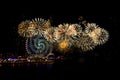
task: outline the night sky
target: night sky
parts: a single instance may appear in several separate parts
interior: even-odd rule
[[[41,9],[35,8],[7,8],[1,11],[0,20],[0,53],[5,54],[10,52],[11,53],[20,55],[24,55],[25,51],[25,39],[19,36],[17,32],[19,23],[26,20],[30,20],[36,18],[50,19],[52,23],[53,27],[55,24],[55,26],[62,23],[79,23],[79,19],[78,21],[79,16],[82,16],[84,21],[85,20],[90,23],[92,22],[97,24],[101,26],[99,27],[106,29],[109,33],[110,37],[108,41],[104,45],[98,46],[92,51],[89,51],[85,53],[80,53],[76,51],[78,50],[74,50],[74,53],[77,55],[72,54],[74,60],[67,64],[58,64],[57,68],[54,69],[54,73],[57,75],[56,73],[58,73],[60,75],[62,73],[63,78],[65,74],[69,73],[69,75],[72,76],[72,74],[76,73],[77,72],[82,72],[79,74],[85,73],[82,75],[86,75],[86,72],[88,72],[87,75],[91,74],[91,72],[96,73],[102,72],[102,74],[106,74],[113,72],[113,74],[117,72],[119,72],[119,65],[120,57],[119,53],[120,43],[119,35],[120,31],[119,32],[119,27],[118,23],[119,19],[117,15],[110,15],[106,14],[96,15],[97,14],[90,15],[89,12],[86,14],[84,14],[81,12],[78,13],[76,9],[74,12],[76,13],[72,14],[69,14],[72,10],[68,12],[67,11],[65,12],[61,10],[60,11],[56,13],[56,11],[54,10],[46,9],[45,12],[40,8]],[[29,75],[33,75],[31,73],[36,71],[37,76],[39,77],[39,75],[37,71],[37,69],[32,69],[28,76],[29,78]],[[22,74],[21,69],[20,70],[21,74],[19,77],[19,72],[18,74],[19,78]],[[74,65],[74,67],[72,63],[76,63]],[[72,72],[74,73],[70,74],[71,72]],[[55,72],[58,71],[60,71],[59,72]],[[24,73],[25,74],[29,72]],[[27,69],[26,71],[28,71]],[[4,75],[6,75],[5,73]],[[70,76],[66,76],[68,77]],[[66,66],[63,66],[64,65]],[[61,67],[58,67],[59,66]],[[17,69],[16,70],[17,72]],[[62,69],[64,70],[61,70]],[[13,76],[14,78],[14,75]]]
[[[119,45],[115,43],[119,42],[118,41],[118,17],[113,15],[114,16],[108,16],[106,15],[100,16],[80,15],[76,14],[68,15],[70,14],[60,15],[54,14],[53,12],[43,13],[39,11],[37,12],[36,10],[29,8],[24,8],[26,9],[19,8],[21,9],[11,9],[11,11],[8,10],[8,11],[2,13],[1,18],[0,17],[1,21],[0,37],[1,35],[0,44],[1,44],[0,47],[0,52],[10,52],[21,51],[21,50],[24,46],[23,44],[25,44],[22,42],[24,42],[24,38],[20,37],[17,32],[18,26],[19,23],[26,20],[30,20],[36,18],[43,18],[47,20],[48,19],[50,19],[52,23],[53,26],[57,26],[58,24],[65,23],[79,23],[78,17],[81,16],[83,16],[83,20],[86,20],[88,22],[92,22],[96,23],[101,26],[101,27],[107,29],[110,34],[110,40],[104,45],[108,45],[107,44],[113,47],[114,46]],[[114,49],[116,49],[115,46]],[[21,43],[22,43],[23,43],[22,45]]]
[[[17,32],[18,28],[18,24],[23,21],[28,20],[30,20],[36,18],[50,19],[53,26],[56,26],[63,23],[79,23],[79,19],[78,21],[79,16],[82,16],[84,21],[85,19],[88,22],[95,23],[101,26],[101,28],[102,28],[106,29],[109,33],[110,34],[110,38],[106,44],[96,47],[93,51],[87,53],[98,53],[95,55],[101,55],[103,57],[104,55],[106,60],[106,56],[110,59],[114,57],[114,58],[118,56],[118,50],[120,45],[119,38],[119,29],[118,20],[118,16],[112,15],[92,15],[86,14],[88,15],[83,14],[79,13],[81,14],[73,13],[75,14],[69,14],[69,12],[65,11],[67,12],[58,11],[60,12],[56,13],[55,10],[46,9],[46,12],[33,8],[17,8],[19,9],[11,8],[7,8],[6,10],[5,8],[3,12],[2,10],[0,17],[1,16],[0,20],[1,20],[0,24],[1,22],[0,37],[1,35],[0,42],[0,53],[4,54],[9,52],[14,54],[18,53],[18,55],[24,55],[25,51],[25,39],[19,36]],[[58,13],[61,12],[61,15]],[[75,53],[77,53],[76,51]]]

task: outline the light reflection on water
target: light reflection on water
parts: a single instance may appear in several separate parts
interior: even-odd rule
[[[23,67],[25,67],[25,68],[31,68],[32,69],[32,68],[38,68],[39,70],[43,70],[45,68],[49,70],[52,69],[53,64],[41,64],[41,63],[5,63],[5,64],[0,64],[0,69],[4,69],[4,68],[10,68],[10,69],[18,68],[18,69]],[[40,68],[40,69],[39,68]]]
[[[89,63],[90,64],[85,63],[87,64],[79,64],[73,61],[74,62],[70,61],[66,61],[64,62],[56,62],[52,64],[44,64],[34,63],[14,64],[2,64],[0,68],[0,80],[18,80],[22,79],[24,80],[26,78],[28,80],[28,79],[32,80],[30,79],[35,80],[47,80],[45,79],[52,80],[52,79],[59,80],[57,79],[61,80],[65,80],[64,78],[66,77],[67,79],[72,77],[75,78],[76,76],[77,75],[79,74],[79,76],[77,76],[79,78],[83,76],[84,75],[90,75],[92,71],[93,72],[96,73],[94,74],[101,72],[105,72],[106,68],[102,70],[97,69],[100,68],[100,65],[96,66],[98,65],[93,65]],[[55,78],[57,77],[58,79]],[[72,75],[76,75],[74,76]],[[2,78],[4,79],[1,79]]]
[[[41,79],[38,77],[44,78],[46,76],[50,76],[52,72],[53,68],[53,64],[40,64],[36,63],[32,64],[28,63],[29,64],[0,64],[1,68],[0,66],[0,75],[2,75],[0,78],[0,80],[1,80],[5,79],[4,80],[12,79],[16,78],[14,79],[17,80],[17,78],[21,78],[22,79],[26,78],[31,79],[31,78],[36,79],[34,78]],[[3,79],[1,79],[2,77]]]

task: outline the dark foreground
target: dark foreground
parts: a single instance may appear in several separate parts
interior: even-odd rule
[[[83,78],[84,78],[84,79],[89,77],[90,78],[97,78],[95,77],[99,78],[108,77],[108,78],[110,77],[117,72],[118,72],[118,68],[115,64],[114,66],[113,63],[109,63],[103,62],[102,61],[97,63],[94,61],[85,61],[81,59],[79,62],[77,60],[76,62],[71,60],[72,61],[56,61],[52,64],[47,64],[31,63],[22,63],[24,64],[20,63],[12,64],[13,63],[9,64],[0,64],[0,80],[30,80],[28,79],[33,80],[65,80],[72,79],[77,80]]]

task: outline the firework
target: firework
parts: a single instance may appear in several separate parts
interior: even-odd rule
[[[70,40],[65,40],[61,41],[58,45],[58,50],[63,53],[69,52],[68,51],[72,48],[71,47],[70,43],[72,43],[68,41]]]
[[[103,44],[107,41],[108,41],[109,36],[108,32],[104,29],[100,28],[98,28],[96,29],[89,34],[89,35],[93,40],[96,44],[101,45],[99,44]]]
[[[58,46],[58,50],[65,53],[66,52],[70,50],[72,49],[70,48],[72,48],[77,45],[75,45],[76,43],[76,39],[78,39],[78,35],[80,37],[81,32],[82,34],[82,27],[80,25],[76,24],[62,24],[64,25],[61,24],[59,25],[57,26],[59,27],[55,27],[54,31],[55,29],[53,36],[54,36],[54,40],[57,42]]]
[[[44,30],[50,26],[49,24],[50,24],[49,20],[47,21],[41,18],[39,19],[40,18],[35,18],[35,19],[31,21],[29,20],[28,20],[21,22],[18,26],[18,34],[19,32],[20,36],[27,37],[31,37],[37,35],[43,35]]]
[[[88,51],[94,49],[96,45],[95,44],[91,37],[87,36],[89,35],[84,35],[84,33],[76,42],[76,47],[80,48],[82,51]]]
[[[55,35],[55,40],[60,41],[60,40],[64,40],[66,37],[65,33],[66,33],[67,28],[68,29],[69,24],[64,24],[66,25],[59,24],[61,25],[57,25],[59,26],[55,28],[54,37]]]
[[[106,30],[99,27],[97,27],[99,26],[94,23],[89,24],[91,23],[89,23],[86,28],[86,32],[93,40],[96,45],[104,44],[107,40],[108,42],[109,35],[107,31]]]
[[[59,40],[57,41],[62,40],[63,40],[71,38],[71,39],[81,34],[79,33],[82,33],[82,27],[80,25],[76,24],[65,24],[63,25],[62,24],[58,25],[58,26],[55,30],[54,37],[55,35],[55,40]]]
[[[32,22],[36,24],[37,26],[35,27],[39,27],[37,28],[42,27],[46,24],[47,21],[41,18],[34,18],[36,19],[32,19]]]
[[[19,35],[25,37],[29,37],[34,36],[32,34],[34,33],[34,29],[35,29],[33,25],[30,25],[32,22],[28,20],[21,22],[18,26],[18,31]]]
[[[47,20],[45,20],[41,18],[36,18],[33,20],[31,21],[37,25],[35,26],[37,30],[38,29],[40,31],[46,30],[47,29],[51,27],[51,24],[49,19]]]
[[[73,49],[73,48],[77,48],[83,51],[87,51],[92,50],[96,47],[95,46],[104,44],[107,40],[108,42],[109,34],[105,29],[99,27],[99,25],[97,25],[94,23],[84,23],[85,28],[84,31],[81,24],[71,24],[65,23],[67,24],[61,24],[56,27],[51,26],[50,20],[45,20],[41,18],[35,18],[35,19],[31,21],[29,20],[24,21],[19,24],[18,27],[18,32],[20,36],[27,37],[26,44],[26,48],[28,52],[28,53],[37,55],[38,53],[41,56],[47,55],[47,54],[52,52],[52,48],[56,49],[61,52],[65,53]]]

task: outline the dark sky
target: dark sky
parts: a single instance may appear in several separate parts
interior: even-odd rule
[[[78,19],[79,16],[83,16],[83,19],[89,22],[93,22],[96,23],[101,26],[101,27],[107,29],[110,34],[110,38],[108,42],[104,45],[99,47],[98,50],[99,51],[104,52],[101,50],[112,53],[109,55],[118,55],[118,48],[120,44],[119,39],[118,21],[118,16],[112,15],[111,16],[107,15],[92,15],[86,14],[88,15],[78,14],[69,14],[65,13],[65,14],[61,12],[61,16],[59,13],[59,15],[53,11],[48,10],[48,13],[46,10],[46,12],[34,9],[35,8],[25,8],[13,9],[11,8],[10,10],[6,9],[6,12],[2,12],[0,20],[1,20],[1,24],[0,35],[1,36],[0,41],[0,52],[3,53],[11,52],[15,53],[16,52],[21,52],[19,53],[25,52],[25,39],[19,36],[17,32],[18,25],[20,22],[28,19],[29,20],[36,18],[40,18],[49,19],[50,17],[53,26],[56,25],[63,23],[77,23],[79,22]],[[97,52],[97,49],[96,50]]]
[[[103,7],[101,10],[95,7],[99,5],[94,5],[94,9],[92,8],[89,9],[89,5],[84,11],[82,11],[83,9],[82,8],[87,6],[84,2],[83,4],[85,4],[84,6],[76,8],[76,9],[60,9],[56,8],[56,6],[62,6],[62,4],[60,5],[56,4],[53,8],[47,8],[51,5],[47,6],[45,5],[42,7],[38,6],[42,4],[41,2],[37,7],[36,7],[33,5],[29,5],[28,8],[17,8],[16,6],[12,7],[8,7],[12,5],[6,6],[4,7],[6,8],[0,9],[0,53],[4,54],[9,52],[13,53],[17,52],[20,55],[24,55],[25,49],[25,43],[24,38],[20,37],[17,33],[18,24],[22,21],[26,20],[27,19],[41,18],[47,19],[51,18],[52,22],[52,25],[57,25],[65,22],[72,23],[78,22],[78,18],[79,16],[83,16],[84,19],[89,22],[93,22],[96,23],[109,32],[110,36],[108,42],[103,45],[96,47],[93,51],[87,52],[85,53],[87,54],[81,54],[77,56],[73,55],[71,56],[73,56],[75,61],[77,60],[76,64],[71,64],[72,62],[72,60],[70,64],[59,64],[61,65],[54,70],[54,71],[57,76],[58,77],[54,79],[57,79],[61,77],[61,75],[64,76],[63,78],[66,76],[69,77],[75,75],[74,79],[77,76],[79,78],[83,77],[82,76],[78,74],[81,74],[85,76],[84,78],[87,77],[91,74],[91,77],[97,76],[95,75],[100,76],[97,78],[100,78],[102,74],[103,75],[110,74],[110,76],[116,73],[119,73],[120,69],[119,68],[120,55],[119,50],[120,46],[119,27],[119,16],[116,15],[117,11],[114,10],[117,8],[113,8],[113,7],[114,6],[109,4],[112,8],[108,6],[110,10],[107,12],[109,10],[105,8],[103,11]],[[20,70],[20,71],[22,74],[18,76],[26,75],[25,73]],[[67,7],[73,6],[76,5],[76,4],[72,5],[68,5]],[[87,64],[82,65],[82,61]],[[22,7],[22,3],[18,6]],[[112,12],[116,14],[109,15],[112,13]],[[30,76],[35,73],[32,73],[32,71]],[[38,77],[41,77],[39,76],[41,75],[37,74]],[[105,9],[107,13],[105,13],[104,11]],[[65,74],[68,74],[69,72],[69,75],[68,76]],[[108,5],[108,2],[107,5],[105,4],[106,7]],[[102,5],[100,4],[99,6],[101,7]],[[17,3],[19,3],[18,0]],[[81,6],[82,3],[80,3]],[[43,8],[46,7],[46,9]],[[77,64],[80,63],[80,65]],[[27,69],[27,70],[31,71],[28,69]],[[92,74],[90,73],[93,73],[93,76]],[[72,74],[70,73],[73,72]],[[36,73],[35,76],[36,78]]]

